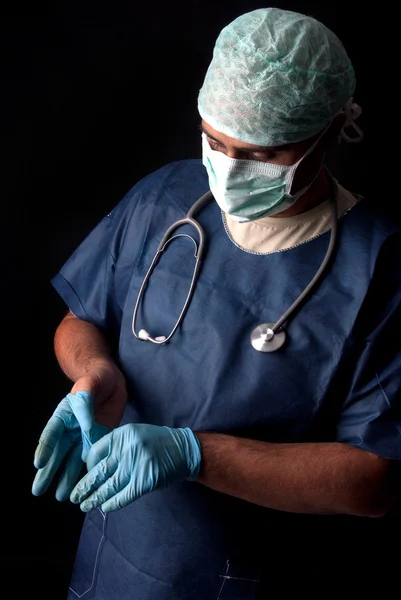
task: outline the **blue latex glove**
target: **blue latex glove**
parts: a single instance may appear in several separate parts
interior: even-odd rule
[[[93,395],[88,392],[81,391],[74,394],[68,394],[58,405],[42,433],[35,453],[34,464],[38,471],[33,482],[32,491],[34,495],[39,496],[45,493],[64,459],[67,455],[64,469],[61,475],[56,492],[56,498],[60,501],[67,500],[77,481],[92,444],[111,430],[95,422],[93,412]]]
[[[92,446],[87,459],[88,472],[76,486],[71,495],[71,502],[81,504],[82,511],[87,512],[100,506],[105,513],[122,508],[150,491],[184,480],[196,480],[199,472],[201,460],[201,447],[198,439],[189,428],[172,428],[143,424],[128,424],[115,429]]]

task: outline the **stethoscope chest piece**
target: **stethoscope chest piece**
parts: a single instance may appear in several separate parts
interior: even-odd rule
[[[282,347],[285,342],[286,336],[285,332],[283,330],[273,331],[274,323],[263,323],[255,328],[251,333],[251,343],[254,349],[261,352],[273,352]]]

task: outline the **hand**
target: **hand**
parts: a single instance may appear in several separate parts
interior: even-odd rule
[[[81,503],[81,510],[87,512],[99,506],[106,512],[113,511],[122,508],[150,491],[184,480],[196,480],[199,472],[201,460],[201,447],[198,439],[189,428],[172,428],[143,424],[129,424],[116,429],[92,446],[87,459],[88,472],[76,486],[70,496],[72,503]]]
[[[70,494],[79,477],[83,464],[93,443],[109,432],[109,429],[95,422],[93,414],[93,395],[85,391],[79,391],[75,394],[69,393],[58,405],[42,433],[35,453],[34,464],[38,471],[33,482],[32,493],[37,496],[44,494],[48,488],[55,474],[66,457],[65,466],[60,478],[56,492],[56,498],[60,501],[66,500]]]
[[[39,469],[33,482],[32,493],[38,496],[45,493],[64,459],[67,455],[67,460],[56,491],[56,498],[61,501],[68,498],[79,477],[90,446],[120,423],[127,399],[125,380],[122,374],[114,364],[106,361],[97,361],[91,365],[90,370],[76,381],[69,394],[59,405],[42,433],[35,455],[34,465]]]
[[[127,400],[127,395],[125,379],[121,372],[114,364],[104,361],[97,361],[86,374],[78,379],[71,390],[73,394],[80,390],[84,390],[93,394],[94,398],[94,411],[96,422],[107,427],[111,430],[118,426],[121,421]]]

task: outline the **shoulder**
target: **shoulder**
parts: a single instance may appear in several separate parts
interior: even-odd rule
[[[206,171],[200,159],[188,159],[186,160],[174,161],[163,166],[140,179],[129,191],[126,196],[126,200],[127,206],[131,205],[131,209],[135,208],[140,196],[146,204],[154,207],[160,205],[165,208],[167,204],[176,208],[177,211],[186,213],[195,201],[208,190],[208,180]]]
[[[361,196],[339,186],[339,193],[341,200],[349,203],[349,208],[345,213],[341,220],[340,235],[341,243],[348,246],[352,245],[356,251],[360,251],[366,254],[372,253],[378,255],[382,247],[390,240],[395,244],[399,243],[401,236],[401,228],[399,224],[394,221],[378,206],[374,206],[368,202]],[[354,198],[354,202],[350,201]]]
[[[196,186],[196,180],[199,178],[203,180],[206,179],[206,171],[200,159],[187,159],[170,162],[164,165],[141,179],[135,187],[139,185],[142,189],[146,189],[148,185],[158,185],[162,184],[168,187],[182,183],[186,185],[192,181]]]
[[[114,258],[124,253],[124,248],[132,252],[136,248],[140,253],[140,248],[146,244],[146,240],[156,238],[173,222],[185,216],[189,209],[209,188],[207,173],[200,159],[191,159],[169,163],[142,178],[131,188],[120,202],[107,217],[111,222],[110,252]]]

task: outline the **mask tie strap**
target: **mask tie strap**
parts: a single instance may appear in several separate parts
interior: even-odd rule
[[[353,96],[345,103],[343,111],[346,115],[346,121],[340,133],[338,141],[339,143],[343,140],[349,143],[358,143],[363,140],[364,134],[360,127],[354,122],[358,119],[362,112],[361,107],[357,103],[353,102]],[[354,137],[350,137],[345,131],[348,127],[352,128],[358,135]]]

